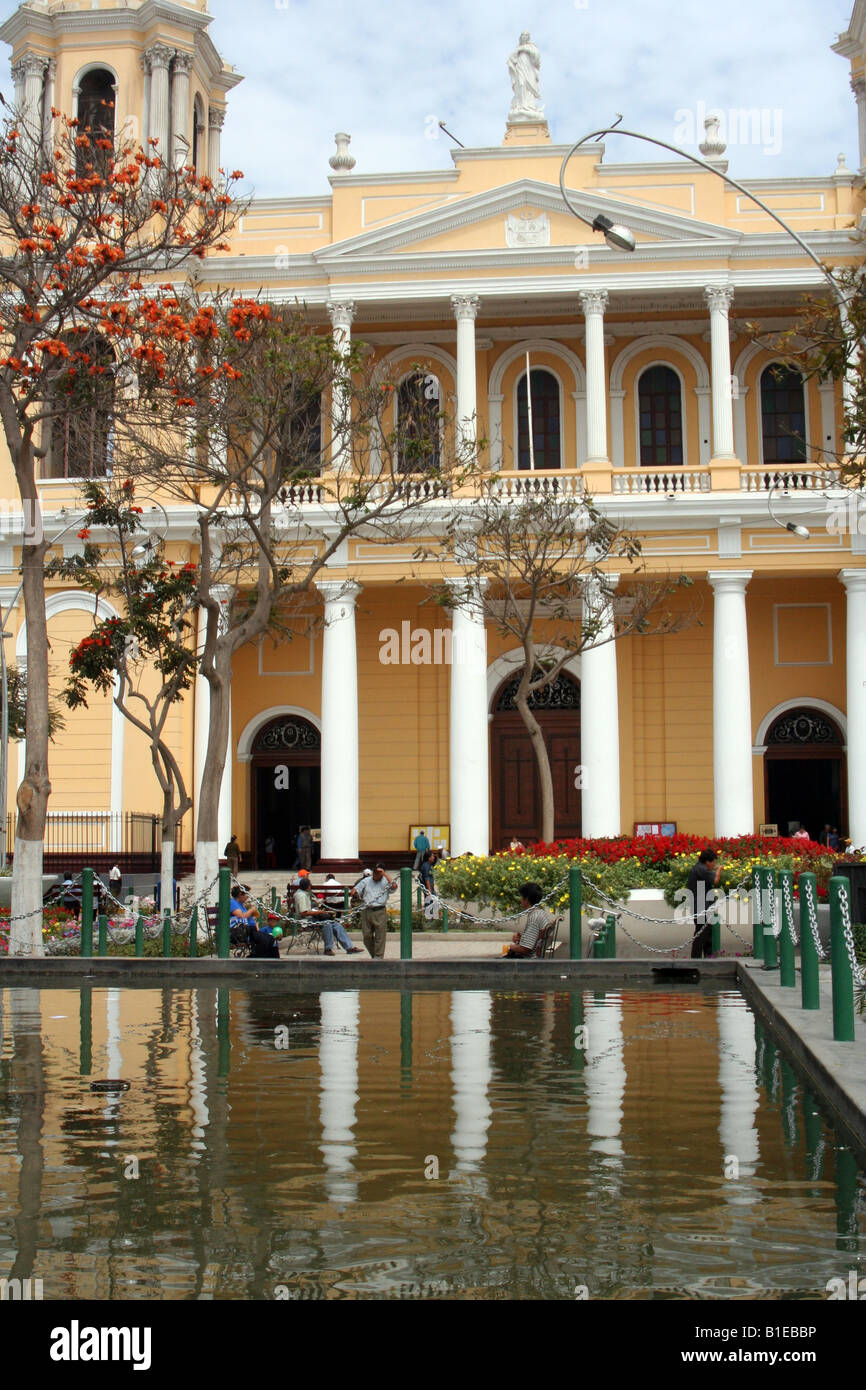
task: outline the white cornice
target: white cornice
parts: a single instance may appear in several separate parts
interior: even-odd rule
[[[627,162],[615,164],[598,163],[595,168],[599,177],[639,177],[650,179],[655,175],[685,175],[693,178],[706,171],[686,160],[666,161]],[[728,160],[708,161],[714,170],[725,173],[728,168]]]
[[[459,173],[454,170],[428,170],[385,173],[328,175],[328,179],[332,187],[343,186],[382,185],[435,182],[456,182],[459,178]]]
[[[544,145],[521,146],[515,145],[489,147],[455,148],[449,152],[456,166],[464,162],[515,159],[538,158],[556,158],[561,161],[572,147],[567,144],[548,144]],[[574,157],[595,156],[599,161],[603,157],[605,145],[596,143],[583,146],[581,152]]]

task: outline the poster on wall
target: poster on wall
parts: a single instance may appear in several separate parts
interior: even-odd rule
[[[648,822],[648,823],[634,823],[634,836],[639,837],[645,837],[656,836],[673,837],[677,832],[676,822]]]
[[[412,825],[409,830],[409,849],[414,851],[414,840],[420,833],[424,833],[429,841],[432,848],[438,850],[442,850],[447,856],[450,852],[450,825]]]

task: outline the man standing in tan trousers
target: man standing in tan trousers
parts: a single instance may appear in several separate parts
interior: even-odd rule
[[[363,877],[353,889],[353,896],[362,902],[361,924],[364,944],[373,959],[384,959],[387,936],[387,901],[389,896],[397,887],[396,881],[389,879],[382,865],[377,865],[369,877]]]

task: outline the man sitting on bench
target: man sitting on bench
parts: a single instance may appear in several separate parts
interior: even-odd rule
[[[526,914],[522,930],[514,934],[511,945],[504,956],[510,958],[525,958],[534,956],[541,935],[550,925],[549,915],[539,905],[544,895],[541,886],[533,881],[520,886],[520,895],[521,908]]]
[[[309,874],[304,870],[300,870],[298,878],[298,887],[294,894],[293,909],[295,918],[321,924],[321,928],[325,955],[334,956],[334,938],[348,954],[359,954],[361,949],[354,946],[334,908],[313,909]]]

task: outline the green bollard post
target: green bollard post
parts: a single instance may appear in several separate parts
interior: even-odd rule
[[[410,868],[401,868],[400,873],[400,954],[401,960],[412,960],[412,874]]]
[[[612,914],[608,914],[607,919],[607,926],[605,942],[605,957],[615,959],[617,955],[616,930],[616,917]]]
[[[601,959],[606,958],[607,952],[607,935],[609,918],[593,942],[592,949],[592,957],[595,959]]]
[[[198,907],[194,906],[191,913],[189,927],[189,955],[190,959],[196,959],[198,942],[197,940],[198,932]]]
[[[350,905],[350,891],[347,885],[344,888],[344,912],[348,912]],[[287,897],[286,910],[288,913],[288,899]]]
[[[771,868],[764,871],[763,918],[763,937],[764,947],[763,954],[765,970],[774,970],[778,968],[778,943],[775,935],[776,871]]]
[[[447,933],[449,929],[448,924],[448,908],[442,903],[442,927],[443,933]]]
[[[144,944],[144,925],[143,916],[139,914],[136,921],[135,930],[135,956],[139,958],[143,956],[144,952],[143,948]]]
[[[80,1075],[89,1076],[92,1070],[92,989],[89,985],[80,990]]]
[[[277,895],[276,888],[272,885],[270,889],[270,893],[271,909],[272,911],[276,907]]]
[[[401,993],[400,1004],[401,1077],[402,1086],[411,1085],[413,1057],[413,995],[407,990]]]
[[[829,889],[831,922],[831,956],[833,1023],[833,1039],[839,1042],[851,1042],[855,1041],[854,988],[852,968],[847,952],[843,925],[843,893],[847,897],[850,891],[850,882],[847,876],[834,876],[830,881]]]
[[[93,956],[93,869],[85,868],[82,872],[81,944],[80,953],[82,958],[89,958]]]
[[[756,960],[763,961],[764,955],[763,921],[764,901],[763,870],[756,867],[753,873],[753,955]]]
[[[721,923],[717,915],[711,924],[711,951],[715,957],[721,953]]]
[[[419,912],[423,909],[423,893],[422,886],[419,884],[417,888],[416,905]]]
[[[163,930],[163,958],[171,958],[172,952],[171,909],[166,909],[164,913]]]
[[[230,1072],[231,1043],[230,1038],[230,1010],[231,994],[228,988],[222,987],[217,989],[217,1009],[218,1075],[221,1078],[229,1077]]]
[[[580,960],[582,955],[582,878],[580,868],[572,867],[569,871],[569,956],[571,960]]]
[[[819,965],[819,958],[810,924],[813,919],[817,924],[817,880],[814,873],[805,872],[800,874],[799,883],[800,909],[801,992],[801,1002],[803,1010],[816,1010],[820,1008]]]
[[[796,988],[795,949],[793,935],[793,896],[794,876],[792,870],[778,870],[778,884],[781,903],[781,934],[779,940],[780,970],[780,983],[782,987]]]
[[[217,955],[219,959],[228,959],[230,954],[230,907],[231,885],[231,871],[227,866],[219,869],[218,907],[217,926]]]
[[[107,930],[108,920],[106,914],[100,914],[98,918],[98,943],[97,950],[99,958],[107,956],[108,952]]]

